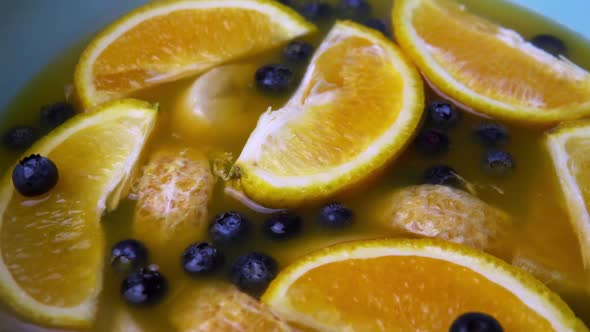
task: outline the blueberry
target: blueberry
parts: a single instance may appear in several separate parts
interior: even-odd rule
[[[305,17],[308,21],[317,21],[321,20],[326,19],[332,16],[333,12],[332,6],[328,3],[323,2],[319,1],[311,1],[301,6],[299,11],[301,15]]]
[[[482,313],[473,312],[469,313],[466,313],[458,317],[452,324],[448,332],[503,332],[503,329],[498,321],[493,317],[489,315]]]
[[[221,252],[216,247],[209,243],[203,242],[190,245],[184,252],[182,256],[182,263],[184,271],[193,276],[197,276],[209,274],[213,272],[223,264],[224,258]]]
[[[339,17],[345,19],[360,19],[365,18],[369,16],[371,12],[371,6],[367,0],[341,0],[338,10]]]
[[[255,74],[255,80],[258,87],[263,90],[268,91],[276,92],[280,92],[288,90],[291,86],[293,82],[294,78],[294,74],[292,70],[288,67],[284,65],[280,64],[270,64],[262,67],[257,70]]]
[[[510,137],[509,133],[507,128],[500,124],[491,122],[493,123],[483,123],[477,126],[474,130],[474,135],[479,142],[483,145],[487,147],[497,147],[505,144],[509,141]]]
[[[214,242],[223,243],[229,243],[243,239],[248,233],[250,226],[249,220],[244,216],[238,212],[230,211],[217,216],[211,225],[209,231]]]
[[[275,260],[266,254],[254,252],[240,256],[234,263],[231,269],[231,280],[240,290],[254,294],[259,294],[264,291],[277,274],[278,266]]]
[[[457,123],[459,119],[460,115],[458,110],[451,104],[447,102],[443,101],[436,101],[431,103],[427,106],[427,110],[428,122],[432,125],[442,129],[446,129],[454,127]]]
[[[263,232],[268,236],[273,239],[282,240],[290,238],[300,233],[302,229],[302,221],[301,217],[291,212],[285,211],[273,214],[263,225]]]
[[[384,35],[391,38],[391,34],[389,26],[384,20],[377,18],[370,18],[364,21],[364,25],[380,32]]]
[[[563,55],[567,55],[567,48],[564,42],[560,39],[554,36],[546,34],[541,34],[536,36],[531,39],[531,43],[538,48],[539,48],[554,56]]]
[[[446,165],[437,165],[427,169],[423,175],[423,179],[425,183],[434,185],[438,185],[459,186],[462,182],[458,175],[457,171],[451,167]]]
[[[9,149],[15,151],[22,151],[27,149],[38,139],[39,135],[38,131],[32,127],[24,126],[18,126],[10,129],[4,134],[3,139],[3,144]]]
[[[155,267],[145,267],[131,273],[122,283],[121,288],[121,293],[125,301],[129,304],[139,306],[147,306],[155,304],[165,296],[168,288],[168,284],[166,279]]]
[[[77,113],[76,110],[72,104],[65,102],[57,102],[52,104],[43,106],[40,111],[41,119],[41,126],[47,130],[51,130],[59,126],[69,119],[73,117]]]
[[[515,163],[511,154],[505,151],[494,150],[485,153],[482,163],[483,170],[486,174],[499,177],[509,175],[513,170],[515,166]]]
[[[112,266],[116,271],[123,272],[129,272],[137,269],[147,263],[148,255],[147,248],[139,241],[132,239],[127,239],[117,243],[112,247],[110,261]]]
[[[58,170],[55,164],[49,159],[38,154],[34,154],[27,157],[20,161],[15,167],[12,174],[13,185],[18,192],[24,196],[31,197],[38,196],[46,193],[55,187],[59,179]]]
[[[349,225],[353,223],[353,212],[349,209],[340,203],[334,202],[326,205],[322,207],[319,215],[320,223],[325,226],[332,228],[342,228]]]
[[[430,156],[438,156],[447,152],[448,152],[450,144],[450,140],[446,134],[440,131],[433,129],[426,129],[417,136],[415,140],[416,147],[424,154]]]
[[[314,50],[312,45],[308,43],[301,41],[293,41],[287,45],[283,50],[283,54],[285,58],[293,62],[301,63],[307,61],[311,56]]]

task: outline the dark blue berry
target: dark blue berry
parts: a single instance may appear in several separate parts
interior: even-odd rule
[[[367,0],[341,0],[340,4],[338,8],[338,16],[343,19],[364,19],[368,17],[371,13],[371,6]]]
[[[333,12],[332,6],[328,3],[317,1],[311,1],[301,6],[299,11],[301,15],[305,17],[308,21],[317,21],[321,20],[326,19],[332,16]]]
[[[380,32],[384,35],[388,37],[392,36],[391,35],[390,29],[388,24],[383,20],[378,18],[370,18],[364,21],[364,25]]]
[[[148,249],[140,242],[133,239],[127,239],[117,243],[112,247],[110,261],[112,266],[116,271],[123,272],[131,272],[146,264],[148,259]]]
[[[263,232],[272,239],[281,240],[287,239],[297,235],[301,232],[303,223],[301,217],[291,212],[285,211],[273,214],[263,225]]]
[[[16,151],[22,151],[28,149],[39,137],[38,131],[34,128],[26,126],[18,126],[10,129],[4,134],[3,139],[3,143],[5,147],[11,150]]]
[[[435,185],[461,186],[461,180],[459,177],[457,172],[452,167],[445,165],[437,165],[427,169],[423,175],[423,179],[424,183]]]
[[[415,139],[415,144],[419,151],[426,155],[431,156],[438,156],[447,152],[448,152],[450,144],[450,140],[446,134],[440,131],[433,129],[426,129],[421,132]]]
[[[218,249],[210,243],[203,242],[201,243],[196,243],[189,246],[184,252],[182,256],[182,261],[183,269],[189,274],[193,276],[199,276],[209,274],[211,273],[223,265],[224,257]]]
[[[308,43],[301,41],[293,41],[287,45],[283,50],[283,54],[285,58],[293,62],[301,63],[307,61],[311,56],[314,50],[312,45]]]
[[[282,92],[288,90],[291,86],[293,82],[294,78],[294,74],[292,70],[288,67],[284,65],[280,64],[270,64],[262,67],[257,70],[255,74],[255,80],[258,87],[263,90],[267,91],[278,92]]]
[[[538,48],[539,48],[554,56],[563,55],[567,55],[567,48],[564,42],[560,39],[554,36],[546,34],[542,34],[536,36],[531,39],[531,43]]]
[[[250,227],[250,221],[243,215],[234,211],[223,213],[217,216],[211,225],[209,231],[214,242],[227,244],[241,240],[247,235]]]
[[[493,123],[484,123],[477,126],[474,130],[474,135],[479,142],[483,145],[487,147],[497,147],[505,144],[509,141],[510,137],[509,133],[507,128],[500,124],[491,122]]]
[[[278,266],[275,260],[266,254],[254,252],[240,256],[234,263],[231,270],[231,281],[241,290],[255,295],[263,292],[275,277],[278,270]]]
[[[466,313],[458,317],[452,324],[448,332],[503,332],[503,329],[498,321],[493,317],[489,315],[482,313],[473,312],[471,313]]]
[[[482,163],[483,170],[486,174],[499,177],[509,175],[513,170],[515,166],[515,163],[511,154],[505,151],[494,150],[485,153]]]
[[[154,267],[148,267],[146,268],[141,268],[131,273],[127,278],[123,280],[121,287],[121,293],[125,301],[129,304],[139,306],[147,306],[152,305],[160,301],[166,294],[168,287],[167,279]]]
[[[55,187],[59,179],[58,170],[55,164],[49,159],[38,154],[34,154],[27,157],[20,161],[15,167],[12,174],[12,180],[15,188],[21,195],[29,197],[38,196],[46,193]]]
[[[352,224],[354,215],[352,211],[340,203],[334,202],[326,205],[321,208],[319,218],[322,225],[332,228],[342,228],[348,226]]]
[[[442,129],[446,129],[454,127],[457,123],[460,117],[459,112],[453,105],[447,102],[443,101],[436,101],[430,103],[427,107],[428,122],[432,125]]]
[[[41,118],[41,125],[45,130],[51,130],[59,126],[72,117],[76,114],[76,110],[72,104],[65,102],[58,102],[48,105],[42,107],[40,112]]]

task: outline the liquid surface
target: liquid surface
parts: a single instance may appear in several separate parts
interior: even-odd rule
[[[298,257],[316,249],[347,240],[374,238],[390,235],[371,220],[375,201],[393,189],[422,183],[422,172],[432,165],[447,164],[453,167],[471,186],[479,198],[513,216],[517,225],[510,244],[512,252],[541,252],[553,269],[572,275],[579,280],[587,280],[578,249],[576,237],[569,223],[562,202],[560,191],[547,154],[542,144],[543,131],[509,126],[511,139],[504,148],[514,156],[516,167],[512,175],[503,179],[488,177],[481,170],[481,159],[486,150],[473,139],[473,128],[484,119],[463,112],[458,127],[449,130],[451,145],[449,153],[440,158],[426,157],[412,146],[371,185],[356,192],[335,198],[349,206],[356,214],[356,221],[352,227],[342,230],[325,230],[318,225],[318,207],[311,207],[295,211],[304,218],[303,235],[285,242],[274,242],[264,237],[258,228],[268,216],[253,211],[224,193],[221,180],[217,183],[209,210],[209,220],[219,213],[234,210],[244,213],[255,225],[247,241],[226,251],[227,262],[231,262],[240,254],[256,250],[272,254],[282,268]],[[44,71],[3,112],[0,127],[2,131],[15,125],[37,124],[40,106],[64,99],[64,89],[68,92],[75,63],[87,41],[83,41],[69,50],[64,50],[63,55]],[[487,17],[530,38],[538,34],[552,34],[563,40],[569,49],[568,58],[585,69],[590,69],[590,45],[562,28],[530,13],[499,1],[463,0],[470,10]],[[191,78],[139,92],[136,97],[159,103],[162,116],[151,148],[184,145],[201,149],[207,153],[230,152],[237,158],[247,137],[237,141],[234,136],[218,140],[219,144],[210,146],[172,131],[171,116],[177,95],[195,80]],[[113,314],[125,305],[119,293],[122,276],[106,267],[105,283],[100,302],[99,316],[93,331],[111,331],[109,323]],[[110,248],[115,242],[131,237],[134,200],[125,200],[118,210],[105,217],[102,221],[107,239],[106,248]],[[181,252],[164,256],[180,257],[176,260],[155,261],[168,278],[171,288],[170,299],[184,287],[194,287],[204,282],[191,279],[183,272],[180,263]],[[156,307],[131,311],[142,325],[173,332],[167,321],[171,301],[166,300]],[[280,108],[288,98],[288,95],[268,97],[253,90],[250,97],[256,99],[256,104],[264,107],[249,110],[250,124],[253,130],[256,118],[269,107]],[[590,323],[590,310],[585,304],[588,298],[582,291],[574,291],[562,296],[586,323]],[[282,61],[280,49],[237,62],[257,66]],[[13,320],[8,311],[0,315],[0,331],[36,331],[32,325],[24,328]],[[375,14],[385,14],[379,18],[390,21],[391,0],[370,0]],[[2,149],[0,156],[0,171],[7,172],[20,154]],[[332,23],[327,22],[319,24],[322,32],[306,39],[317,47]],[[427,91],[427,102],[442,99],[433,92]],[[225,269],[213,278],[226,279],[228,263]],[[296,68],[298,78],[304,74],[305,65]],[[194,241],[210,240],[206,233]],[[543,251],[536,248],[537,244],[544,246]]]

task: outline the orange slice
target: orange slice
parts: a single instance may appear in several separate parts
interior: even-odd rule
[[[457,244],[435,240],[402,240],[388,239],[345,243],[324,249],[299,260],[280,273],[262,297],[262,301],[287,319],[321,331],[435,331],[446,332],[457,317],[467,312],[482,312],[494,316],[507,331],[588,331],[561,299],[542,284],[528,274],[484,253]]]
[[[453,0],[396,0],[393,12],[393,22],[396,39],[402,48],[411,58],[436,89],[472,110],[496,118],[528,124],[549,124],[568,119],[575,119],[590,115],[590,74],[567,60],[555,57],[535,47],[513,31],[470,13],[466,7]]]
[[[313,32],[316,28],[306,21],[294,11],[276,1],[262,0],[177,0],[156,2],[136,9],[110,25],[89,44],[80,59],[75,72],[75,86],[78,97],[86,110],[105,101],[120,98],[140,89],[199,73],[225,62],[264,51],[282,44],[292,39]]]

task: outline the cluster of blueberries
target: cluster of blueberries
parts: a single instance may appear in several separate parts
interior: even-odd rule
[[[121,293],[126,302],[132,305],[150,305],[158,302],[166,293],[168,287],[166,279],[157,266],[151,265],[146,267],[148,260],[148,251],[142,243],[133,239],[127,239],[115,244],[111,251],[110,263],[116,271],[128,273],[121,286]],[[192,277],[197,277],[207,276],[220,270],[226,262],[222,249],[242,241],[248,236],[252,227],[251,223],[243,214],[233,211],[229,211],[216,216],[209,227],[209,235],[212,242],[198,242],[189,246],[181,255],[181,263],[185,272]],[[260,295],[274,278],[278,272],[278,264],[271,256],[258,252],[251,252],[240,256],[230,265],[229,278],[239,289],[253,295]],[[262,225],[262,230],[270,239],[280,241],[290,239],[302,232],[303,225],[302,217],[290,211],[282,211],[271,215]],[[352,211],[340,203],[334,202],[321,207],[318,220],[324,227],[340,229],[352,224],[353,218]]]

